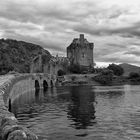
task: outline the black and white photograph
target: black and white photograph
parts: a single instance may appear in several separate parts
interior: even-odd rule
[[[140,0],[0,0],[0,140],[140,140]]]

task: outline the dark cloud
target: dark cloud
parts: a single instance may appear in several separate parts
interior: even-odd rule
[[[133,46],[133,45],[128,46],[124,44],[122,45],[120,44],[108,43],[103,45],[105,46],[99,49],[101,50],[99,50],[94,53],[95,55],[95,59],[97,62],[114,63],[130,63],[139,65],[140,63],[139,57],[140,55],[140,50],[138,46]]]
[[[60,46],[59,45],[54,43],[54,44],[50,42],[46,41],[45,43],[45,41],[41,41],[41,39],[37,37],[27,36],[29,35],[23,36],[25,35],[17,34],[16,32],[12,31],[7,31],[9,32],[6,31],[4,35],[3,34],[4,38],[10,38],[15,39],[20,41],[24,41],[40,45],[41,46],[46,49],[51,50],[49,49],[62,52],[65,52],[65,49]]]
[[[20,29],[21,30],[25,30],[25,29],[30,31],[34,30],[38,30],[39,26],[35,24],[29,23],[25,23],[13,21],[10,21],[7,19],[1,19],[0,17],[0,22],[1,24],[0,29],[2,30],[3,28],[3,31],[14,30],[12,31]],[[10,24],[8,23],[10,22]]]
[[[105,43],[103,47],[102,45],[100,49],[96,48],[99,50],[95,50],[94,54],[95,54],[96,59],[102,59],[102,57],[106,57],[108,55],[109,56],[110,54],[112,58],[112,54],[116,53],[117,52],[118,53],[123,51],[127,49],[127,46],[119,44],[115,43],[117,44],[113,43],[106,43],[106,45]]]
[[[36,16],[34,14],[35,12],[32,6],[31,8],[27,3],[26,5],[21,2],[22,3],[14,2],[16,1],[9,2],[11,1],[7,1],[3,2],[0,6],[0,17],[1,17],[11,20],[19,21],[24,22],[28,22],[36,18]],[[5,8],[4,10],[2,9]]]
[[[140,36],[140,21],[130,9],[134,10],[136,9],[125,7],[121,7],[119,2],[118,6],[113,4],[105,5],[103,0],[98,1],[96,0],[58,0],[60,1],[52,0],[2,0],[0,2],[0,36],[3,37],[26,41],[40,45],[46,49],[51,50],[54,54],[58,52],[65,54],[66,48],[75,36],[76,38],[79,33],[85,33],[85,36],[95,43],[95,47],[94,52],[96,61],[105,62],[133,62],[139,63],[139,57],[140,51],[135,47],[133,50],[132,46],[139,46],[140,44],[139,38]]]
[[[121,11],[117,11],[117,12],[111,14],[109,17],[111,19],[117,18],[122,15],[122,12]]]
[[[119,44],[115,43],[117,44],[113,43],[109,43],[107,44],[106,45],[106,46],[110,46],[114,49],[115,48],[122,49],[120,48],[125,48],[127,47],[123,44]]]
[[[123,54],[128,54],[138,56],[140,56],[140,52],[138,51],[134,51],[136,50],[132,51],[128,51]]]
[[[70,7],[69,5],[66,6],[61,3],[62,2],[55,4],[54,2],[53,4],[49,3],[40,4],[37,4],[36,0],[33,2],[35,3],[28,3],[30,2],[23,3],[23,1],[19,2],[13,0],[13,1],[2,0],[0,7],[0,17],[3,17],[7,19],[12,20],[23,22],[30,22],[34,23],[47,22],[51,22],[52,19],[59,20],[73,21],[74,22],[79,21],[84,18],[82,17],[87,17],[92,11],[92,15],[93,13],[97,13],[97,9],[94,9],[95,3],[90,1],[88,2],[84,1],[71,3]],[[6,9],[3,9],[4,8]]]
[[[115,53],[111,55],[106,55],[102,56],[98,59],[95,60],[98,62],[102,62],[103,59],[103,62],[107,62],[112,63],[110,62],[117,63],[137,63],[139,65],[140,62],[138,58],[137,60],[135,56],[132,56],[132,54],[122,53],[119,54],[118,52],[117,55]]]
[[[119,35],[123,37],[135,37],[133,36],[139,37],[140,35],[140,25],[139,27],[137,23],[134,23],[133,25],[126,27],[122,27],[114,28],[116,27],[112,28],[104,28],[106,27],[97,28],[89,27],[88,25],[84,25],[82,24],[74,27],[74,30],[80,32],[84,32],[92,35],[101,36],[106,36],[115,35]]]

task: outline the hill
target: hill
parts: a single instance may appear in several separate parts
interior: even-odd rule
[[[125,63],[118,65],[121,66],[124,70],[124,74],[122,75],[127,76],[129,75],[129,73],[133,72],[140,73],[140,67],[133,65]]]
[[[4,74],[10,71],[15,71],[21,73],[26,73],[30,72],[30,64],[33,58],[42,53],[44,53],[51,57],[51,55],[48,51],[43,49],[41,46],[26,42],[22,41],[20,41],[9,39],[0,39],[0,74]]]

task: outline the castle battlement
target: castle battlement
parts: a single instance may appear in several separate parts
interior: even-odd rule
[[[84,39],[84,34],[80,34],[80,37],[78,38],[74,38],[72,43],[70,44],[90,44],[90,41],[89,43],[85,37]]]

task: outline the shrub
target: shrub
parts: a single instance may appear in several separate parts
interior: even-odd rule
[[[13,67],[11,65],[7,64],[8,65],[4,64],[1,64],[0,67],[0,75],[2,75],[8,73],[9,71],[13,71]]]
[[[111,64],[107,67],[108,69],[113,71],[114,75],[119,76],[121,76],[124,72],[123,68],[120,66],[115,64]]]
[[[73,64],[69,66],[68,70],[72,73],[76,73],[77,74],[81,73],[80,68],[81,67],[77,64]]]
[[[108,69],[103,69],[101,72],[102,75],[113,75],[113,71]]]
[[[95,73],[95,68],[91,68],[90,71],[91,73]]]
[[[65,71],[61,70],[58,70],[58,74],[57,72],[58,76],[62,76],[66,74]]]
[[[131,79],[135,79],[140,77],[140,75],[139,74],[135,72],[131,72],[129,75],[130,80]]]
[[[101,84],[106,85],[111,83],[113,79],[113,75],[112,71],[108,70],[104,70],[106,71],[102,71],[102,73],[94,77],[94,80],[100,83]]]

